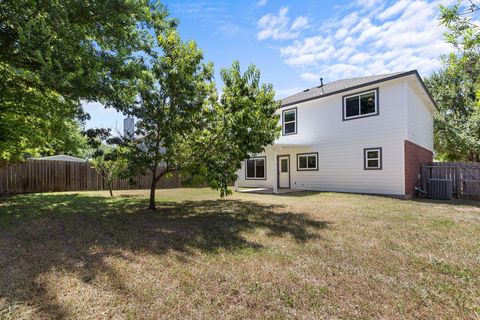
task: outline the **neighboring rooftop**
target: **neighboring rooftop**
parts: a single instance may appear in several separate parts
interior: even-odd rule
[[[421,80],[416,70],[411,70],[413,71],[391,73],[387,74],[353,78],[339,80],[324,84],[322,88],[320,85],[303,91],[285,98],[281,99],[281,105],[286,106],[290,105],[331,95],[345,91],[354,89],[397,78],[414,74]]]
[[[62,161],[81,162],[86,162],[87,160],[71,156],[61,154],[63,155],[57,155],[44,157],[33,159],[36,160],[43,160]]]

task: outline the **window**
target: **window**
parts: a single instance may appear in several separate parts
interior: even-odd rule
[[[266,179],[266,168],[265,170],[266,157],[255,157],[257,158],[253,158],[246,160],[246,179]]]
[[[284,110],[282,113],[282,131],[283,135],[297,134],[297,108],[292,108],[294,109]]]
[[[378,115],[378,89],[373,90],[349,96],[343,96],[343,120],[347,120],[351,119],[364,117],[369,116]]]
[[[367,170],[381,170],[382,168],[382,148],[366,148],[368,149],[364,149],[364,169]]]
[[[281,159],[281,172],[284,173],[288,173],[288,160],[286,159]]]
[[[318,153],[308,153],[304,154],[297,154],[297,170],[300,171],[318,170]]]

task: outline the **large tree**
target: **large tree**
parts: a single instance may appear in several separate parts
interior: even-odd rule
[[[470,2],[465,6],[460,3],[452,7],[441,7],[441,22],[447,29],[446,40],[456,48],[456,52],[442,58],[443,68],[426,79],[426,84],[439,106],[439,112],[435,115],[434,130],[435,148],[437,156],[440,160],[480,161],[480,27],[473,22],[472,17],[480,12],[477,7]]]
[[[155,45],[155,39],[150,35],[149,30],[166,22],[166,12],[158,1],[142,0],[112,0],[108,1],[86,0],[82,1],[72,0],[2,0],[0,4],[0,163],[21,159],[27,153],[36,154],[50,150],[50,143],[58,133],[58,128],[72,119],[86,119],[81,106],[81,101],[99,101],[108,106],[115,101],[130,102],[135,95],[135,81],[142,69],[143,60],[139,52],[150,52]]]
[[[211,186],[220,190],[223,196],[231,191],[227,188],[236,178],[235,172],[239,169],[241,162],[251,153],[259,153],[268,145],[274,142],[279,133],[277,111],[278,104],[274,99],[274,92],[271,85],[260,84],[260,72],[252,64],[243,75],[238,62],[234,62],[231,68],[222,70],[221,74],[225,87],[219,101],[213,80],[213,64],[203,62],[203,54],[193,41],[183,42],[174,28],[166,30],[156,30],[160,49],[160,53],[154,57],[147,75],[139,86],[140,93],[135,104],[126,107],[123,111],[137,118],[136,138],[128,142],[130,147],[129,162],[131,174],[152,172],[152,178],[149,209],[155,210],[155,187],[161,178],[174,171],[178,171],[190,177],[193,183],[208,182]]]

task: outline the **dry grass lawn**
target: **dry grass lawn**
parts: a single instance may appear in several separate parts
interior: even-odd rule
[[[38,194],[0,198],[0,319],[59,319],[164,319],[300,318],[399,319],[414,318],[471,319],[480,317],[480,202],[407,201],[382,197],[329,193],[298,193],[279,196],[246,194],[238,194],[219,200],[218,193],[209,189],[177,189],[158,191],[159,209],[155,212],[146,211],[148,191],[118,191],[112,200],[105,192]]]

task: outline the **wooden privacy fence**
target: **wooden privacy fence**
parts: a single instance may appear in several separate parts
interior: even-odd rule
[[[431,163],[426,163],[422,165],[422,190],[427,191],[429,179],[448,179],[453,181],[453,193],[457,195],[457,197],[471,197],[478,198],[480,195],[480,163],[470,163],[448,162],[435,162]]]
[[[6,167],[0,168],[0,195],[25,193],[69,191],[108,190],[107,184],[99,173],[87,162],[56,161],[46,160],[28,160],[28,161]],[[130,184],[128,179],[123,179],[115,178],[113,182],[113,190],[136,189],[149,189],[151,182],[151,172],[150,174],[136,176],[134,184]],[[172,176],[161,179],[156,186],[159,188],[176,188],[181,186],[181,179],[179,173],[174,173]]]

